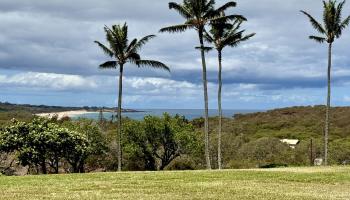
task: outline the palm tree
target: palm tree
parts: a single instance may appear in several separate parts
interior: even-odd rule
[[[122,131],[122,118],[121,114],[122,110],[122,84],[124,65],[127,63],[135,64],[139,67],[149,66],[150,67],[170,71],[168,67],[164,64],[158,61],[150,60],[142,60],[139,54],[140,49],[151,39],[155,37],[155,35],[150,35],[146,36],[139,40],[134,38],[129,44],[128,37],[128,27],[126,23],[123,25],[114,25],[110,28],[106,26],[103,28],[106,34],[106,38],[108,46],[105,45],[100,42],[95,41],[105,54],[113,59],[112,61],[108,61],[98,66],[102,69],[116,69],[119,65],[119,83],[118,106],[117,114],[118,120],[118,126],[117,143],[118,171],[121,171],[122,163],[122,149],[121,145]]]
[[[307,16],[311,23],[312,27],[322,36],[309,36],[309,38],[317,42],[321,43],[328,42],[328,59],[327,82],[327,99],[326,116],[324,138],[324,164],[327,165],[328,163],[328,146],[329,124],[330,107],[331,99],[331,77],[332,55],[332,46],[335,39],[340,38],[343,31],[349,24],[350,20],[350,16],[349,16],[343,20],[341,15],[345,0],[338,4],[336,0],[330,0],[327,2],[323,1],[324,8],[323,13],[323,24],[319,23],[316,19],[306,12],[300,11]]]
[[[222,52],[225,47],[234,47],[238,46],[241,42],[246,41],[255,35],[255,33],[244,35],[245,30],[240,30],[241,25],[244,20],[240,19],[236,19],[233,23],[230,23],[225,19],[221,20],[218,20],[210,24],[211,28],[209,32],[205,32],[205,38],[208,42],[212,43],[217,51],[219,68],[218,77],[219,86],[218,87],[218,108],[219,116],[218,139],[218,168],[221,169],[222,167],[221,157],[222,159],[221,150],[221,146],[222,124],[222,108],[221,104],[222,80]],[[221,15],[224,16],[224,13]]]
[[[179,13],[186,21],[182,24],[175,25],[167,27],[161,29],[160,32],[167,32],[174,33],[183,32],[189,29],[195,29],[198,34],[200,46],[195,49],[200,49],[201,53],[202,69],[202,73],[204,95],[205,119],[204,127],[205,141],[205,153],[206,165],[207,169],[211,169],[210,157],[209,152],[209,139],[208,106],[207,76],[205,56],[205,52],[209,49],[204,46],[204,42],[203,35],[205,27],[209,22],[217,20],[224,18],[232,19],[242,17],[235,15],[231,15],[223,17],[220,16],[220,13],[231,7],[233,7],[237,4],[234,2],[230,2],[226,3],[222,6],[214,10],[215,0],[183,0],[183,4],[179,4],[174,2],[169,2],[169,9],[173,9]]]

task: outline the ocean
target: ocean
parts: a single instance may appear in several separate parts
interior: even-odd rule
[[[177,114],[183,116],[185,116],[185,118],[190,120],[204,116],[204,110],[200,109],[138,109],[138,110],[143,112],[123,112],[122,115],[124,117],[128,117],[132,119],[139,120],[143,119],[144,117],[148,115],[157,116],[162,116],[165,112],[171,114],[169,115],[174,116]],[[234,110],[227,109],[223,110],[223,116],[228,118],[232,118],[234,115],[239,113],[241,114],[252,113],[262,111],[260,110]],[[99,113],[97,112],[95,113],[89,113],[78,115],[71,117],[74,119],[80,118],[97,119],[99,118]],[[115,113],[108,112],[104,112],[103,117],[108,120],[112,119],[112,114],[115,115]],[[209,116],[211,117],[218,116],[218,111],[210,108],[209,112]]]

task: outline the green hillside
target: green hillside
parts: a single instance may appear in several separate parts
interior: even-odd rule
[[[323,136],[325,113],[325,106],[309,106],[307,107],[296,107],[277,109],[268,111],[249,114],[236,114],[233,119],[225,119],[223,123],[223,154],[226,167],[244,167],[261,165],[278,162],[281,164],[298,165],[308,165],[310,161],[311,138],[313,143],[313,158],[319,157],[323,157]],[[350,163],[350,107],[336,107],[331,109],[331,124],[329,146],[330,144],[330,156],[333,164]],[[210,122],[211,134],[213,163],[215,164],[216,154],[216,138],[217,118],[212,118]],[[278,139],[298,139],[300,142],[295,149],[286,148],[286,145],[280,145]],[[199,119],[192,122],[197,126],[198,130],[202,130],[202,120]],[[246,160],[247,155],[252,157],[242,164],[242,160]],[[261,162],[254,162],[260,159],[261,157]]]

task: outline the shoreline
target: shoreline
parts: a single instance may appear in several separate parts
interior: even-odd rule
[[[61,119],[65,117],[73,117],[77,115],[82,115],[92,113],[98,113],[96,112],[84,110],[73,110],[69,111],[56,112],[44,113],[38,113],[33,115],[41,117],[46,117],[50,118],[56,116],[57,116],[58,119]]]
[[[71,117],[69,118],[75,117],[80,115],[96,113],[99,113],[99,111],[93,111],[87,110],[83,109],[85,110],[74,110],[66,111],[54,112],[42,113],[38,113],[34,114],[35,116],[51,118],[55,116],[57,116],[58,119],[61,119],[65,117]],[[121,113],[134,113],[139,112],[137,113],[144,112],[146,111],[139,111],[130,109],[126,109],[121,111],[123,112]],[[115,113],[115,111],[107,109],[103,110],[104,113]]]

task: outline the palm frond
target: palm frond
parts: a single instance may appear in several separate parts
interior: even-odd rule
[[[138,61],[142,60],[141,59],[141,56],[137,53],[135,52],[133,52],[128,55],[128,60],[129,62],[137,65]]]
[[[117,63],[116,61],[108,61],[100,65],[99,66],[100,69],[116,69]]]
[[[232,25],[232,28],[227,31],[225,35],[224,33],[224,37],[229,37],[229,36],[234,34],[238,32],[237,31],[241,28],[241,25],[243,21],[239,20],[235,20]]]
[[[200,50],[202,50],[202,48],[204,52],[208,52],[212,50],[214,48],[212,47],[195,47],[195,49]]]
[[[227,46],[236,46],[233,44],[242,39],[243,35],[243,34],[245,31],[246,30],[242,30],[238,32],[231,32],[230,34],[226,35],[226,37],[225,38],[221,38],[220,46],[224,47]]]
[[[203,35],[205,40],[210,43],[213,43],[214,42],[214,38],[205,30],[204,31],[204,35]]]
[[[232,42],[228,44],[228,46],[235,47],[239,45],[240,43],[248,40],[254,36],[256,35],[256,33],[253,33],[246,35],[240,38],[239,39]]]
[[[144,44],[145,45],[150,39],[152,39],[156,37],[156,35],[149,35],[147,36],[146,36],[141,39],[135,44],[133,49],[138,50],[140,50]]]
[[[200,11],[200,13],[196,14],[202,17],[200,18],[208,18],[213,17],[219,15],[219,14],[215,9],[214,11],[215,0],[210,0],[203,6],[205,7],[199,6],[203,8],[201,9],[199,9],[197,8],[198,11]],[[206,1],[203,1],[203,5],[205,2]]]
[[[231,20],[237,20],[237,19],[242,21],[246,21],[247,20],[244,16],[240,15],[228,15],[226,16],[221,16],[215,17],[210,19],[210,21],[214,23],[218,21]]]
[[[170,68],[164,64],[158,61],[150,60],[138,60],[136,64],[140,67],[150,67],[159,69],[163,69],[170,72]]]
[[[342,2],[338,4],[336,11],[335,19],[336,23],[337,24],[341,24],[342,13],[343,7],[345,3],[345,1],[342,1]]]
[[[212,10],[214,9],[215,1],[216,0],[209,0],[205,5],[203,11],[207,11]],[[207,1],[203,1],[203,5],[205,2]]]
[[[169,5],[169,9],[173,9],[177,11],[180,15],[187,19],[191,18],[192,17],[191,14],[185,7],[174,2],[170,2]]]
[[[318,32],[322,34],[326,34],[326,31],[325,30],[319,22],[308,13],[302,10],[299,12],[301,12],[308,17],[311,24]]]
[[[340,25],[341,29],[344,29],[349,25],[350,21],[350,16],[349,16],[344,20],[342,21]]]
[[[174,33],[183,32],[187,30],[187,29],[194,28],[194,25],[190,24],[181,24],[179,25],[175,25],[167,27],[160,29],[160,32],[165,32]]]
[[[130,52],[130,50],[134,48],[134,47],[137,43],[138,40],[136,39],[137,38],[133,39],[131,43],[129,45],[126,51],[126,52]]]
[[[334,40],[334,36],[333,35],[336,28],[334,19],[336,14],[335,2],[331,0],[327,1],[329,2],[323,1],[324,6],[323,17],[324,26],[329,38],[328,39],[329,41],[333,41]],[[333,34],[328,34],[331,33]]]
[[[313,40],[319,43],[324,43],[327,39],[323,37],[317,36],[309,36],[309,39]]]
[[[106,35],[106,39],[109,44],[110,48],[111,49],[112,49],[115,54],[121,54],[123,51],[125,45],[121,43],[119,36],[113,31],[113,27],[116,26],[115,24],[114,26],[112,26],[112,29],[107,26],[104,27],[104,28]]]
[[[119,44],[118,45],[120,48],[121,53],[123,51],[127,48],[128,40],[128,27],[126,21],[122,26],[120,25],[113,25],[112,28],[111,32],[116,39],[116,40]]]
[[[111,57],[113,57],[114,54],[112,50],[111,50],[103,44],[98,41],[94,41],[97,45],[98,43],[98,46],[102,49],[105,54]]]
[[[216,8],[217,12],[222,12],[226,10],[231,7],[236,7],[237,3],[232,1],[230,2],[228,2],[223,5],[217,9]]]

